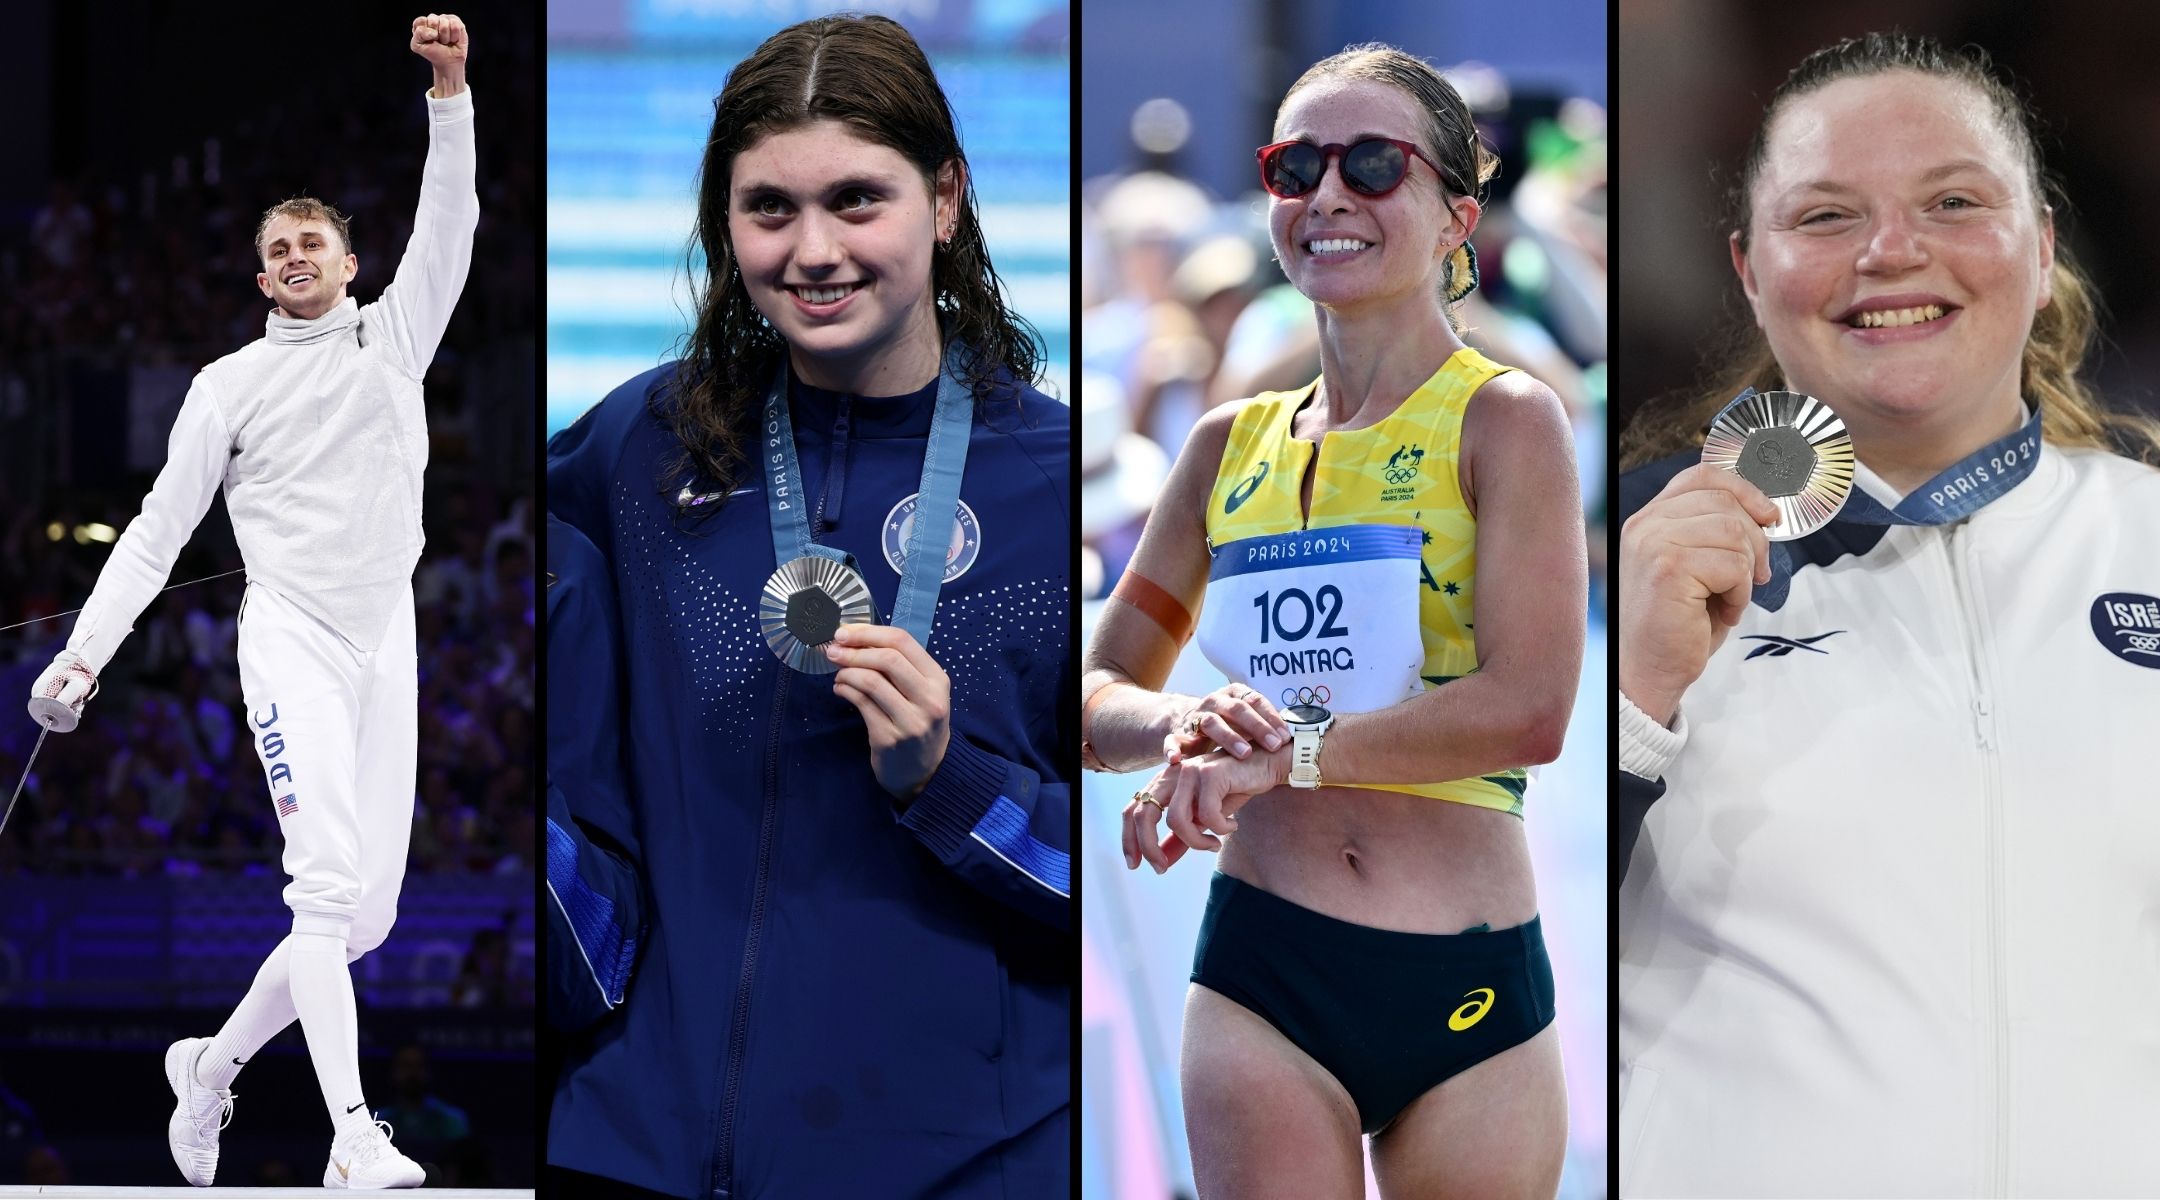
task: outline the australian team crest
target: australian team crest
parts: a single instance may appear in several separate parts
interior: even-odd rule
[[[2122,660],[2144,667],[2160,669],[2160,598],[2134,593],[2109,593],[2101,596],[2093,602],[2090,618],[2092,630],[2104,648]]]
[[[1382,501],[1398,501],[1414,498],[1417,489],[1413,485],[1418,475],[1426,451],[1421,447],[1403,443],[1386,461],[1381,470],[1381,476],[1387,486],[1381,493]]]
[[[947,547],[942,583],[950,583],[966,572],[978,558],[981,543],[980,528],[975,514],[964,501],[960,500]],[[885,519],[882,529],[882,547],[887,563],[897,574],[903,571],[905,546],[913,531],[918,494],[910,494],[897,503]]]

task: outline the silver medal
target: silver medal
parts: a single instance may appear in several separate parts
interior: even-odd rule
[[[1734,473],[1758,487],[1780,511],[1780,521],[1764,530],[1770,541],[1788,541],[1809,535],[1830,522],[1844,506],[1853,488],[1855,456],[1843,422],[1829,407],[1813,397],[1789,391],[1772,391],[1747,396],[1731,405],[1714,420],[1703,447],[1702,462]]]
[[[761,631],[774,653],[789,667],[808,674],[832,674],[838,669],[823,652],[841,623],[868,623],[876,620],[871,597],[864,578],[842,562],[811,554],[785,563],[767,580],[758,605]]]

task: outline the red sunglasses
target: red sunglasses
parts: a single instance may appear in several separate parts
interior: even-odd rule
[[[1367,138],[1346,147],[1340,143],[1317,146],[1307,141],[1285,141],[1260,148],[1257,152],[1263,186],[1271,195],[1285,199],[1301,198],[1316,189],[1324,177],[1329,159],[1338,159],[1341,178],[1352,190],[1369,197],[1385,196],[1400,186],[1407,176],[1411,157],[1425,161],[1445,183],[1447,175],[1412,143],[1388,138]]]

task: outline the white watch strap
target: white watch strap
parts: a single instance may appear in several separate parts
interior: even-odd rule
[[[1293,727],[1293,754],[1291,780],[1297,786],[1318,786],[1320,776],[1317,760],[1325,729],[1314,727]]]

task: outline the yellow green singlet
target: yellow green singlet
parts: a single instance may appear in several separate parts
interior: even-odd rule
[[[1316,444],[1291,436],[1292,415],[1313,395],[1318,382],[1293,392],[1264,393],[1245,403],[1233,421],[1207,511],[1206,528],[1211,547],[1259,535],[1360,524],[1416,525],[1425,531],[1418,602],[1424,655],[1421,675],[1428,687],[1438,687],[1477,669],[1474,629],[1475,521],[1460,490],[1458,460],[1462,419],[1470,399],[1490,378],[1510,370],[1467,348],[1457,352],[1389,417],[1366,429],[1329,432],[1320,444],[1309,523],[1302,516],[1299,492]],[[1370,789],[1403,792],[1519,814],[1528,774],[1517,767],[1488,776],[1431,784],[1372,784]]]

